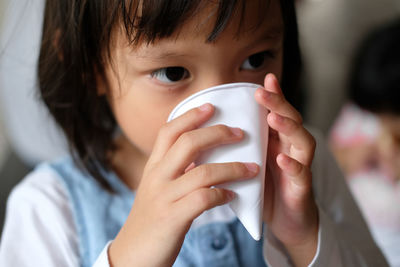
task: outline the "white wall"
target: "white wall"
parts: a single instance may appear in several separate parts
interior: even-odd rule
[[[0,44],[6,48],[0,63],[0,92],[5,124],[7,128],[8,136],[13,151],[27,165],[33,166],[40,162],[53,159],[65,153],[65,140],[45,107],[38,97],[36,68],[39,54],[43,16],[45,0],[4,0],[7,4],[5,20]]]
[[[0,108],[0,170],[6,157],[8,153],[9,149],[8,143],[5,136],[5,131],[3,121],[3,113],[1,105]],[[3,11],[4,13],[5,7],[5,0],[0,0],[0,32],[2,29],[2,19],[4,16]],[[1,52],[0,50],[0,54],[1,56]]]

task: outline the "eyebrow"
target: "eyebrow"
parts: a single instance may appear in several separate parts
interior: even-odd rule
[[[137,56],[140,58],[146,59],[153,60],[155,61],[168,59],[182,57],[186,57],[189,55],[185,54],[176,52],[168,51],[162,51],[164,52],[157,53],[153,53],[149,55],[148,54]]]
[[[275,39],[283,36],[283,28],[281,27],[274,27],[272,28],[267,30],[262,34],[260,36],[256,41],[262,41],[271,39]]]
[[[245,46],[243,49],[247,49],[253,46],[258,43],[271,40],[275,40],[279,41],[283,39],[283,32],[284,32],[282,27],[274,27],[272,28],[267,30],[263,33],[257,38],[252,42]],[[249,34],[251,34],[251,32],[246,33]]]

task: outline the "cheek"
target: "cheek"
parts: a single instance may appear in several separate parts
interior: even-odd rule
[[[151,152],[159,131],[164,122],[163,119],[146,116],[138,114],[134,120],[130,119],[128,123],[124,123],[124,127],[123,132],[124,130],[125,135],[132,144],[146,155],[150,155]]]
[[[114,114],[118,124],[126,137],[130,142],[133,145],[142,152],[148,155],[151,153],[155,140],[157,137],[159,130],[165,122],[169,114],[169,110],[163,111],[163,106],[156,105],[152,102],[132,95],[133,96],[125,96],[119,99],[114,100]]]

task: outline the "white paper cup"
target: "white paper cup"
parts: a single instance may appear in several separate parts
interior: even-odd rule
[[[250,234],[256,240],[260,240],[262,233],[262,218],[266,159],[267,155],[268,133],[267,117],[268,111],[256,102],[254,96],[256,89],[262,86],[250,83],[232,83],[230,84],[225,84],[205,89],[190,96],[177,105],[170,114],[168,121],[172,120],[189,110],[207,103],[213,104],[215,108],[214,116],[201,127],[205,127],[219,124],[223,124],[228,126],[241,128],[245,134],[244,139],[238,143],[226,145],[222,145],[207,151],[200,155],[196,162],[197,165],[205,163],[244,162],[256,162],[260,167],[260,172],[256,178],[249,180],[219,185],[236,193],[236,198],[229,205]]]

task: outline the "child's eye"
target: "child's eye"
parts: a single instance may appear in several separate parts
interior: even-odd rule
[[[266,51],[264,51],[252,55],[247,58],[243,63],[240,68],[240,69],[245,70],[252,70],[257,69],[263,66],[267,57],[271,57],[272,56],[270,52]]]
[[[167,68],[162,68],[157,70],[152,73],[151,72],[151,77],[165,83],[173,83],[185,79],[189,77],[189,73],[185,68],[181,67],[165,67]]]

